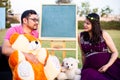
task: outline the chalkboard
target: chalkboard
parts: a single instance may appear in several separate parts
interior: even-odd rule
[[[41,23],[41,27],[40,34],[41,32],[41,37],[49,37],[53,38],[56,37],[62,38],[60,37],[65,38],[67,37],[71,38],[75,38],[76,36],[76,5],[42,5],[42,12]]]
[[[0,7],[0,30],[3,29],[5,29],[6,19],[5,8],[4,7]]]

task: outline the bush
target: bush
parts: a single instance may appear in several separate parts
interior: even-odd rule
[[[107,22],[101,21],[101,25],[103,29],[113,29],[120,30],[120,22],[118,21],[111,21]]]
[[[9,28],[11,24],[12,23],[6,23],[6,28]]]
[[[101,22],[101,27],[104,29],[111,29],[120,30],[120,21],[108,21],[110,22],[101,21],[100,24]],[[78,21],[78,29],[83,29],[83,27],[84,21]]]
[[[7,16],[7,20],[6,27],[7,28],[11,27],[11,23],[20,23],[17,19],[16,17]]]
[[[83,27],[84,21],[78,21],[78,29],[83,29]]]

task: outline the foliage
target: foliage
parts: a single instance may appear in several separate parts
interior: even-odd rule
[[[120,42],[120,35],[119,37],[120,30],[106,30],[110,35],[112,38],[118,50],[119,53],[120,51],[120,44],[119,46]],[[1,30],[0,33],[1,37],[0,35],[0,45],[2,45],[5,34],[5,33],[7,29],[3,30]],[[62,51],[58,51],[54,53],[56,54],[54,55],[58,56],[58,57],[60,60],[61,62],[63,58],[62,57]],[[71,51],[67,52],[66,56],[68,57],[72,57],[70,56],[75,57],[75,52],[74,51]],[[79,67],[81,67],[81,52],[78,46],[78,56],[80,63],[79,62]],[[41,43],[43,43],[43,46],[51,46],[47,44],[49,44],[49,42],[47,41]],[[71,47],[71,44],[73,47],[75,43],[73,42],[74,43],[68,42],[70,43],[66,43],[68,44],[66,45]],[[81,29],[79,29],[78,32],[79,33],[83,30]],[[120,53],[119,56],[120,58]],[[51,52],[50,51],[50,53],[51,53]]]
[[[10,23],[6,23],[6,28],[10,28],[11,24]]]
[[[57,0],[56,2],[57,4],[62,3],[71,3],[72,0]]]
[[[78,21],[78,29],[83,29],[83,27],[84,21]]]
[[[7,15],[7,21],[10,21],[6,23],[6,28],[7,28],[11,27],[11,23],[21,23],[16,19],[18,18],[12,17],[8,17]]]
[[[94,8],[93,11],[93,13],[97,13],[98,12],[98,8]]]
[[[109,6],[104,7],[106,8],[101,9],[101,13],[100,11],[101,15],[101,17],[106,16],[107,18],[108,14],[110,14],[112,12],[112,8],[111,10]]]
[[[0,7],[5,7],[6,9],[6,13],[9,9],[10,11],[11,5],[11,4],[10,0],[0,0]]]
[[[113,29],[120,30],[120,21],[108,21],[110,22],[101,21],[101,25],[103,29]]]
[[[98,8],[96,8],[90,9],[90,3],[86,1],[87,2],[82,2],[80,6],[76,7],[78,8],[77,14],[78,12],[79,16],[86,16],[88,14],[93,12],[96,13],[100,14],[102,17],[105,16],[107,17],[109,13],[110,14],[112,11],[113,10],[109,8],[111,7],[107,6],[101,9],[100,13],[98,13]]]
[[[89,13],[91,12],[90,7],[89,9],[90,5],[89,2],[82,2],[81,5],[82,8],[80,9],[79,14],[80,16],[85,15],[85,16]]]
[[[101,21],[101,27],[104,29],[113,29],[120,30],[120,22],[118,21],[108,21],[110,22]],[[83,29],[83,27],[84,21],[79,21],[78,24],[78,29]]]
[[[5,7],[6,9],[5,8],[6,12],[6,15],[13,13],[12,12],[11,8],[11,4],[10,0],[0,0],[0,7]],[[9,25],[10,27],[10,23],[7,23],[7,21],[6,22],[6,27],[7,29]],[[8,16],[6,16],[6,19],[7,20],[8,20]]]
[[[0,0],[0,7],[4,7],[3,0]]]

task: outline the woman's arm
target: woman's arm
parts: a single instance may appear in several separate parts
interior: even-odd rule
[[[116,47],[112,39],[108,33],[104,31],[103,32],[103,37],[108,47],[112,54],[110,59],[106,65],[103,66],[105,67],[98,70],[101,71],[103,69],[103,73],[105,71],[114,63],[118,56],[118,52]]]
[[[84,65],[85,61],[85,56],[83,51],[82,50],[80,40],[80,34],[78,34],[78,43],[80,48],[81,54],[82,65]]]
[[[103,34],[103,36],[107,45],[110,50],[112,54],[110,59],[108,63],[106,64],[109,66],[110,66],[114,63],[118,56],[118,52],[116,47],[112,39],[108,33],[104,31]]]

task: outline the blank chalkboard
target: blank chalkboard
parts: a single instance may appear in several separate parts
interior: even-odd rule
[[[55,38],[53,37],[57,38],[56,37],[62,38],[60,37],[65,38],[67,37],[71,38],[75,38],[76,36],[76,5],[42,5],[42,12],[41,23],[41,27],[40,34],[41,32],[41,37],[48,37]]]
[[[5,8],[4,7],[0,7],[0,29],[5,29],[6,19],[6,15]]]

